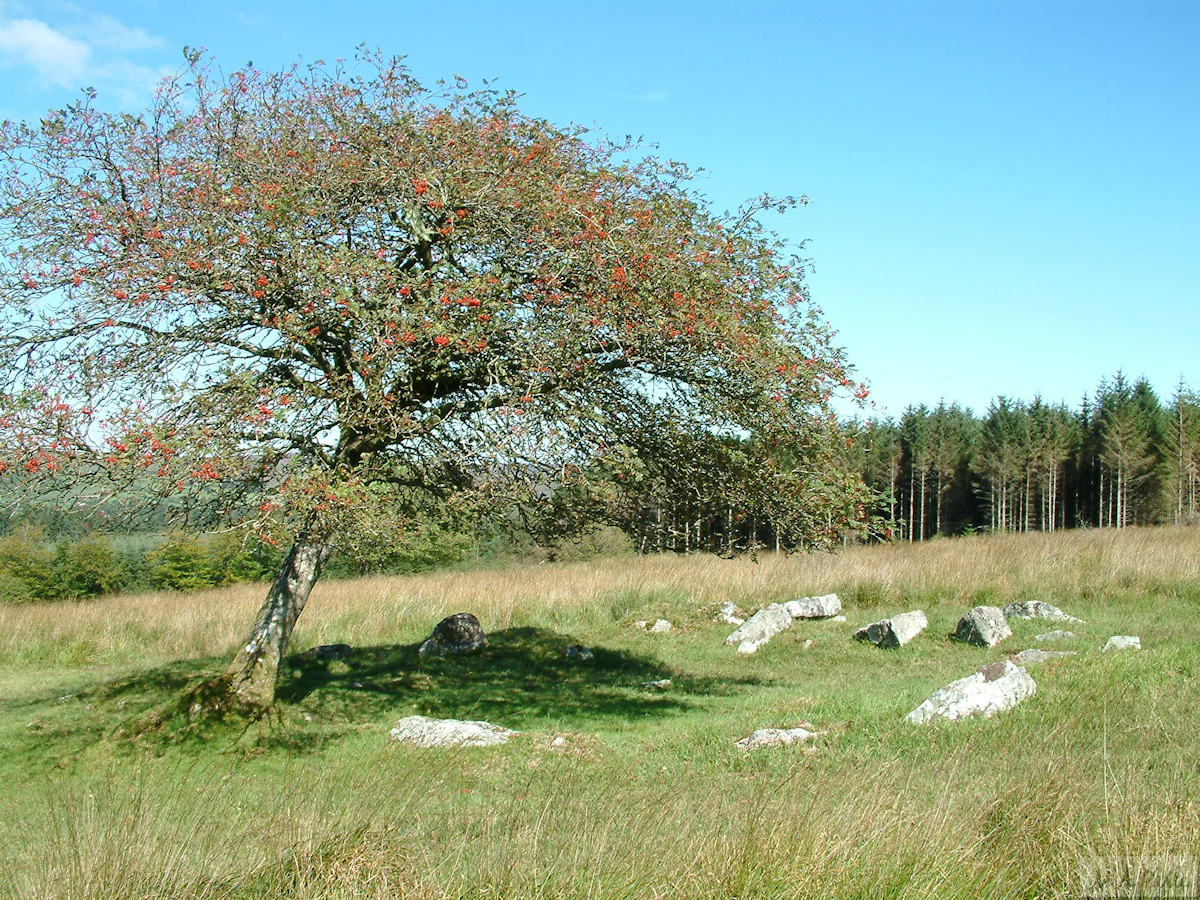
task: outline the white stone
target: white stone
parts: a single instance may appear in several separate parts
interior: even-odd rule
[[[520,733],[482,721],[467,721],[451,719],[438,719],[417,715],[400,719],[389,733],[391,739],[421,747],[469,747],[501,744]]]
[[[1127,636],[1115,635],[1110,637],[1101,650],[1105,652],[1116,650],[1123,650],[1130,649],[1139,651],[1142,649],[1140,636]]]
[[[646,689],[665,690],[670,687],[672,683],[670,679],[661,679],[661,680],[642,682],[641,686]]]
[[[672,628],[672,624],[667,620],[663,619],[659,619],[649,626],[649,632],[662,633],[669,632]]]
[[[954,636],[957,640],[982,646],[991,647],[1005,639],[1012,636],[1012,632],[1001,609],[990,606],[979,606],[970,610],[960,619]]]
[[[923,610],[915,610],[870,624],[858,630],[853,637],[859,640],[865,640],[882,648],[897,648],[903,646],[926,629],[929,624]]]
[[[1045,650],[1036,648],[1031,648],[1019,652],[1013,657],[1013,661],[1020,666],[1024,666],[1035,663],[1045,662],[1054,659],[1078,654],[1073,651]]]
[[[781,746],[786,746],[811,740],[819,734],[802,727],[790,729],[758,729],[745,738],[736,742],[736,746],[746,752],[766,748]]]
[[[989,717],[1011,708],[1034,694],[1037,685],[1024,669],[1005,660],[985,665],[973,674],[953,682],[936,691],[919,706],[906,716],[906,721],[921,724],[938,719],[953,721],[972,716]]]
[[[1003,607],[1002,611],[1006,618],[1018,618],[1027,620],[1037,618],[1081,624],[1085,624],[1083,620],[1067,614],[1054,605],[1041,601],[1023,601],[1011,603]]]
[[[799,598],[783,604],[784,609],[794,618],[827,618],[841,614],[841,601],[835,593],[821,596]]]
[[[726,645],[738,644],[738,653],[752,653],[777,634],[791,627],[794,618],[779,604],[771,604],[759,611],[726,638]]]
[[[721,604],[714,621],[737,626],[744,624],[745,620],[737,615],[738,610],[737,605],[730,601],[726,601]]]
[[[1046,642],[1073,639],[1077,637],[1076,633],[1066,630],[1057,630],[1034,636],[1034,640],[1041,642]]]

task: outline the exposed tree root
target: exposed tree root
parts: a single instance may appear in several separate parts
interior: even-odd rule
[[[195,738],[231,736],[240,741],[255,725],[270,727],[280,723],[281,714],[276,704],[260,704],[249,702],[234,689],[234,677],[226,673],[197,683],[185,690],[177,697],[139,719],[127,729],[128,736],[136,738],[154,736],[172,742]]]

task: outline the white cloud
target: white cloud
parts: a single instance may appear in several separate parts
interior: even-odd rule
[[[72,2],[46,2],[35,4],[36,14],[25,4],[0,1],[0,67],[16,70],[31,69],[27,83],[32,87],[78,90],[88,85],[97,88],[103,96],[127,106],[142,101],[168,71],[159,63],[157,51],[166,45],[165,39],[104,14],[94,13]],[[138,55],[151,53],[150,65],[145,64]]]
[[[162,48],[166,42],[162,38],[152,35],[140,28],[130,27],[106,15],[96,15],[89,18],[85,24],[70,26],[70,33],[78,35],[87,35],[92,45],[118,51],[135,51]]]
[[[174,66],[163,66],[152,68],[121,59],[116,59],[96,68],[93,74],[93,83],[116,101],[119,106],[127,109],[141,105],[149,94],[153,92],[162,80],[175,72],[178,68]]]
[[[61,87],[78,87],[90,67],[92,52],[88,44],[72,38],[42,22],[31,19],[16,19],[8,21],[0,21],[0,60],[24,62],[33,67],[44,80]]]

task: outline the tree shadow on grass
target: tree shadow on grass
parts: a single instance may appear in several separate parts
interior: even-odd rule
[[[565,649],[576,641],[552,630],[524,627],[490,633],[488,647],[471,654],[421,659],[416,644],[357,648],[350,658],[340,661],[319,661],[304,655],[290,657],[277,693],[279,700],[327,721],[363,721],[386,715],[422,714],[435,717],[481,719],[520,729],[555,723],[579,726],[609,718],[633,720],[649,715],[676,715],[697,707],[702,697],[733,693],[758,680],[701,678],[685,675],[656,658],[603,648],[592,648],[593,658],[586,661],[567,658]],[[672,681],[667,690],[644,687],[643,682]]]
[[[565,648],[579,641],[551,630],[525,627],[492,632],[488,647],[471,654],[421,659],[418,644],[359,647],[345,660],[319,660],[310,654],[296,654],[286,659],[277,688],[279,711],[254,732],[250,743],[261,751],[309,752],[361,729],[416,713],[441,718],[482,719],[521,730],[560,728],[585,730],[602,722],[636,722],[648,716],[676,716],[701,708],[707,698],[737,694],[761,682],[756,678],[709,678],[686,674],[655,657],[594,646],[592,660],[568,659]],[[5,702],[9,717],[31,718],[36,726],[0,729],[0,748],[33,768],[67,760],[108,739],[139,735],[138,722],[225,666],[227,658],[214,656],[172,662],[104,682],[64,699],[47,694]],[[141,737],[152,745],[197,739],[199,746],[231,738],[245,747],[245,737],[209,731]],[[644,685],[667,679],[672,682],[665,691]]]
[[[224,665],[224,658],[209,657],[178,661],[94,684],[75,693],[63,695],[53,691],[42,691],[17,699],[0,701],[0,751],[8,762],[27,772],[43,771],[55,765],[65,764],[93,747],[104,743],[147,712],[178,695],[186,688]]]

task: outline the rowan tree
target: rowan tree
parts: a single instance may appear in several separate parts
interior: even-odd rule
[[[515,95],[453,83],[423,88],[398,61],[363,52],[353,61],[222,75],[200,53],[186,52],[186,66],[137,114],[102,113],[90,95],[34,124],[5,123],[0,140],[3,184],[0,215],[4,470],[11,490],[110,485],[115,497],[129,478],[199,526],[217,518],[256,525],[292,547],[241,649],[208,695],[250,712],[268,707],[292,629],[334,545],[404,532],[433,516],[471,515],[509,500],[593,487],[594,472],[635,477],[640,467],[672,468],[665,450],[696,460],[723,441],[753,439],[753,446],[789,451],[744,453],[736,476],[742,498],[774,499],[774,516],[796,544],[818,544],[833,535],[855,507],[855,485],[833,470],[830,393],[856,390],[821,315],[805,296],[804,265],[757,218],[798,201],[764,198],[720,216],[691,188],[688,168],[644,154],[636,142],[617,142],[521,114]]]

